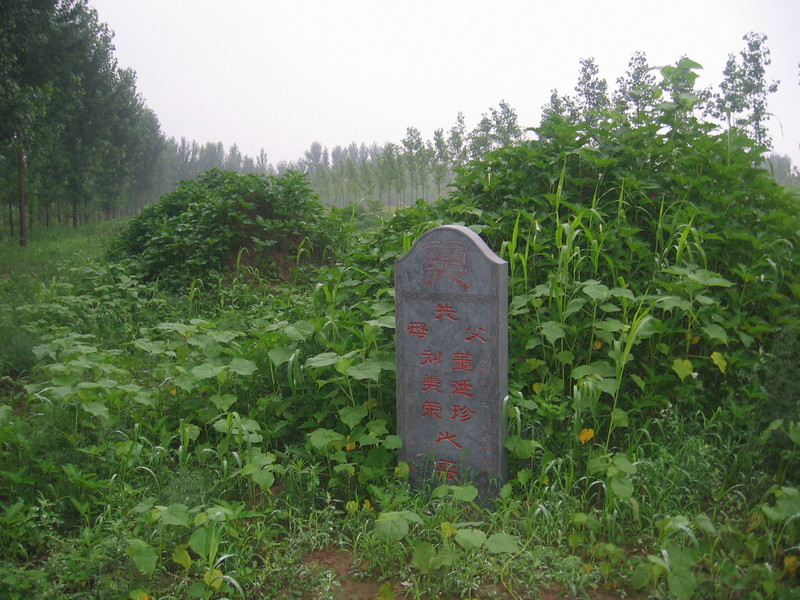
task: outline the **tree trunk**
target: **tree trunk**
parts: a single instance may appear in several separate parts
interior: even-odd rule
[[[25,183],[25,160],[24,151],[21,147],[18,152],[18,181],[19,203],[19,245],[23,247],[27,246],[28,240],[26,214]]]

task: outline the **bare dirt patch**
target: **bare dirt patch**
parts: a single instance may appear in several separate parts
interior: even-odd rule
[[[329,596],[338,600],[374,600],[380,591],[381,584],[369,581],[358,581],[352,577],[355,566],[351,555],[340,549],[324,549],[308,557],[306,564],[307,569],[323,578],[327,578],[330,583]],[[307,600],[315,600],[317,596],[307,596]]]

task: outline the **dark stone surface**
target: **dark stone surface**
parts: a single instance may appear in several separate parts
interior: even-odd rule
[[[507,394],[507,314],[508,278],[507,263],[501,259],[470,229],[457,225],[446,225],[431,230],[422,235],[407,254],[396,262],[395,280],[396,296],[397,406],[399,436],[404,440],[399,460],[409,463],[411,481],[414,486],[430,480],[436,483],[474,483],[484,498],[493,496],[506,479],[504,400]]]

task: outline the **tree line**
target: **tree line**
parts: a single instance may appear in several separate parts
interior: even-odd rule
[[[193,178],[213,167],[243,173],[283,174],[288,171],[304,172],[322,201],[339,206],[367,198],[389,207],[411,203],[420,198],[430,201],[442,196],[452,184],[458,171],[474,160],[482,160],[493,150],[522,141],[530,132],[520,124],[516,110],[504,101],[482,115],[476,127],[468,130],[463,113],[459,113],[452,127],[436,129],[427,141],[416,127],[410,125],[400,143],[368,144],[354,142],[329,148],[316,141],[296,160],[270,163],[264,150],[255,158],[243,155],[235,144],[226,151],[222,144],[168,140],[173,163],[172,170],[177,180]],[[701,117],[708,128],[723,127],[733,136],[744,133],[765,158],[763,166],[785,187],[800,187],[800,172],[787,155],[767,154],[773,146],[767,127],[767,100],[779,83],[765,78],[770,59],[766,35],[752,32],[744,36],[745,46],[737,55],[729,55],[719,88],[696,89],[694,85],[700,65],[684,57],[663,70],[648,63],[645,52],[633,52],[626,72],[616,79],[616,87],[611,88],[592,57],[581,60],[578,80],[571,95],[563,95],[553,89],[549,102],[542,107],[542,121],[552,114],[587,131],[604,122],[623,122],[635,127],[652,118],[654,108],[675,104],[675,118]],[[656,72],[668,75],[657,82]]]
[[[138,207],[152,200],[158,179],[164,142],[157,116],[148,108],[136,89],[136,76],[133,70],[119,68],[114,57],[111,33],[84,0],[16,0],[0,4],[0,78],[3,82],[0,98],[0,184],[8,200],[8,224],[13,232],[15,216],[19,223],[20,244],[27,244],[27,223],[34,218],[42,225],[70,221],[76,226],[94,215],[114,216],[122,206]]]
[[[242,153],[236,144],[226,149],[223,144],[165,137],[157,118],[136,89],[136,72],[119,67],[114,56],[113,34],[84,0],[18,0],[0,5],[0,77],[4,82],[0,96],[0,191],[6,202],[0,234],[7,231],[26,244],[28,225],[47,226],[53,223],[71,223],[76,226],[89,220],[135,214],[183,180],[192,179],[213,168],[242,173],[277,175],[290,171],[304,172],[321,201],[338,206],[368,198],[390,207],[425,199],[431,201],[445,194],[460,169],[496,149],[513,144],[532,134],[519,123],[516,111],[504,100],[484,113],[474,128],[468,129],[462,112],[448,129],[438,128],[427,141],[417,127],[409,126],[400,142],[338,145],[330,149],[315,141],[297,160],[270,163],[265,149],[253,158]],[[634,126],[650,117],[652,106],[675,103],[675,119],[702,114],[710,127],[722,127],[733,133],[744,133],[764,154],[772,147],[767,128],[767,98],[778,86],[765,77],[770,58],[764,34],[750,33],[744,37],[745,47],[738,55],[730,55],[718,89],[694,89],[696,63],[684,58],[661,72],[676,75],[657,80],[644,52],[633,53],[627,70],[612,91],[592,57],[582,60],[577,84],[571,96],[553,90],[549,102],[542,108],[543,118],[554,115],[576,126],[576,136],[602,122],[622,119]],[[800,175],[787,157],[771,156],[768,165],[784,185],[798,186]]]

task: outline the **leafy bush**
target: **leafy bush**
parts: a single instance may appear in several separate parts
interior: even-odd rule
[[[326,222],[322,205],[316,201],[303,175],[291,172],[281,176],[240,175],[215,169],[207,172],[198,179],[181,182],[175,192],[165,195],[159,203],[149,207],[133,220],[118,239],[109,256],[114,260],[134,258],[148,281],[158,279],[171,288],[179,287],[196,278],[205,279],[211,274],[231,271],[242,263],[261,268],[269,267],[285,270],[291,265],[296,266],[303,255],[319,259],[331,250],[342,231],[336,228],[337,221]]]

